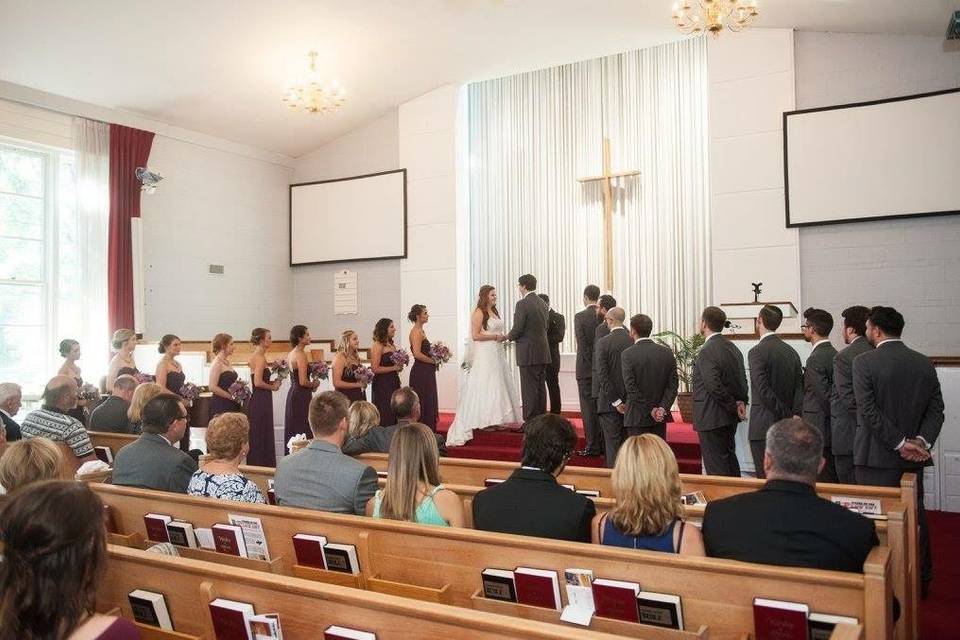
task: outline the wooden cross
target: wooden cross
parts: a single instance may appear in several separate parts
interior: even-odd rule
[[[605,290],[609,292],[613,290],[613,210],[612,179],[640,175],[640,170],[631,170],[619,172],[612,172],[611,167],[609,138],[603,138],[603,175],[581,178],[577,180],[582,183],[602,181],[603,191],[604,221],[605,283]]]

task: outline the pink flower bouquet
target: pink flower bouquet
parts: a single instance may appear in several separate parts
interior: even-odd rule
[[[449,361],[452,356],[452,352],[446,344],[442,342],[438,342],[431,344],[428,355],[433,359],[438,368]]]
[[[242,380],[238,380],[231,385],[227,390],[230,395],[232,400],[238,404],[242,405],[250,399],[251,395],[251,391],[248,383]]]
[[[291,372],[289,364],[287,360],[283,358],[277,360],[269,367],[271,374],[271,379],[274,381],[282,381],[288,378]]]
[[[329,365],[325,362],[322,361],[318,362],[313,362],[308,365],[308,376],[311,381],[316,382],[328,379],[329,375]]]
[[[357,381],[365,385],[369,385],[372,381],[375,375],[371,367],[365,366],[358,366],[355,371],[355,377]]]
[[[410,360],[410,356],[408,352],[402,348],[394,351],[390,354],[390,358],[393,365],[398,366],[404,367],[408,364]]]
[[[184,382],[178,392],[179,395],[189,402],[193,402],[200,394],[200,390],[198,386],[189,382]]]

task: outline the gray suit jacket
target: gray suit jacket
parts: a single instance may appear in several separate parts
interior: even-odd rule
[[[516,342],[516,361],[518,366],[546,365],[551,362],[550,350],[547,337],[549,314],[547,304],[532,291],[517,302],[513,320],[513,327],[508,335],[508,339]]]
[[[596,337],[596,328],[600,322],[596,312],[596,304],[592,304],[574,315],[574,328],[577,352],[576,365],[576,379],[580,381],[584,380],[589,381],[592,377],[593,359]]]
[[[599,319],[599,323],[594,330],[594,345],[593,349],[595,354],[598,342],[602,338],[610,334],[610,330],[604,319]],[[591,386],[591,395],[595,398],[597,398],[599,394],[599,387],[597,379],[592,377]]]
[[[925,355],[908,348],[901,342],[890,342],[857,356],[853,363],[853,380],[858,422],[854,445],[854,464],[867,467],[916,469],[931,465],[932,460],[923,465],[904,460],[895,449],[903,439],[921,436],[933,447],[944,422],[944,403],[936,370]]]
[[[309,445],[297,453],[284,457],[279,463],[276,470],[274,486],[278,504],[341,513],[363,515],[367,503],[377,490],[377,475],[374,469],[342,453],[335,445],[315,438]]]
[[[98,405],[90,415],[89,429],[93,431],[100,431],[122,433],[136,433],[127,415],[129,404],[120,397],[111,395]]]
[[[820,430],[823,436],[825,454],[831,451],[830,399],[832,394],[833,380],[833,362],[837,352],[830,342],[822,342],[814,348],[807,360],[804,375],[803,419]]]
[[[135,441],[121,448],[115,456],[112,477],[113,484],[180,493],[186,493],[191,476],[198,468],[197,462],[187,454],[158,434],[144,433]]]
[[[831,414],[832,454],[837,455],[852,455],[855,435],[857,428],[856,403],[853,386],[852,369],[854,359],[861,354],[874,349],[866,337],[859,337],[838,353],[834,360],[834,384],[831,397]]]
[[[803,400],[803,370],[798,353],[778,336],[769,334],[748,352],[751,387],[751,404],[749,424],[749,440],[764,440],[769,427],[780,420],[794,415],[801,416]]]
[[[661,407],[667,411],[664,422],[672,422],[671,408],[677,396],[678,388],[678,377],[675,358],[671,349],[650,339],[642,339],[626,349],[621,355],[622,373],[627,405],[623,426],[630,428],[659,426],[650,413],[654,408]]]
[[[692,388],[694,404],[694,427],[697,432],[738,425],[739,421],[736,402],[748,402],[747,384],[742,355],[739,349],[728,339],[721,335],[715,335],[707,340],[692,365]]]
[[[594,367],[593,378],[598,386],[597,413],[611,413],[617,411],[612,402],[619,401],[624,402],[627,398],[623,378],[621,356],[622,352],[630,347],[634,342],[625,328],[617,328],[598,341],[594,357]]]

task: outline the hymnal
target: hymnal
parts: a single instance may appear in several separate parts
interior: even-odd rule
[[[247,552],[245,556],[255,559],[269,561],[270,557],[264,530],[260,518],[228,514],[228,520],[231,525],[240,527],[242,531],[242,536]]]
[[[324,630],[324,640],[376,640],[376,635],[371,632],[361,631],[339,626],[333,625]]]
[[[875,516],[882,515],[881,501],[879,499],[845,496],[835,496],[831,496],[831,501],[859,514],[864,515],[873,515]]]
[[[578,494],[593,498],[600,498],[600,490],[579,489],[575,491]]]
[[[278,614],[273,613],[271,614],[265,614],[255,615],[250,618],[250,630],[254,640],[282,640],[283,637]]]
[[[484,487],[491,487],[504,482],[504,479],[489,478],[484,479]]]
[[[569,484],[562,484],[559,486],[561,486],[571,491],[576,492],[576,488],[575,485]]]
[[[169,614],[164,595],[160,593],[137,589],[129,593],[128,597],[134,618],[137,622],[167,630],[174,630]]]
[[[680,596],[642,591],[637,596],[637,606],[641,623],[679,630],[684,630]]]
[[[488,568],[481,571],[483,590],[483,594],[485,598],[510,602],[517,602],[517,597],[514,571],[502,569]]]
[[[274,505],[278,505],[274,484],[274,478],[267,478],[267,490],[266,499],[268,504]]]
[[[216,640],[251,640],[249,621],[256,613],[252,604],[218,598],[209,603],[209,608],[215,633]]]
[[[594,577],[593,570],[572,568],[564,570],[564,576],[566,585],[567,601],[569,605],[594,611],[595,607],[592,589],[592,584]]]
[[[94,451],[97,458],[103,462],[108,465],[112,465],[113,461],[113,456],[111,447],[106,446],[95,446]]]
[[[213,525],[211,528],[214,538],[215,547],[216,551],[242,557],[248,557],[246,546],[244,542],[242,529],[238,526],[218,523]]]
[[[809,612],[809,607],[805,604],[759,598],[755,598],[753,602],[755,640],[808,640],[808,630],[807,619]]]
[[[148,539],[155,542],[170,542],[167,530],[167,524],[172,521],[172,516],[161,514],[149,513],[144,516],[144,522]]]
[[[827,614],[815,613],[810,613],[808,617],[808,623],[810,640],[829,640],[837,624],[844,623],[858,626],[859,622],[857,618]]]
[[[179,546],[193,548],[197,548],[198,546],[192,523],[176,520],[167,523],[167,530],[170,543]]]
[[[603,579],[595,579],[592,585],[593,595],[596,615],[601,617],[620,620],[628,622],[639,622],[637,596],[640,591],[640,584],[633,582]]]
[[[517,567],[514,572],[518,603],[552,609],[561,610],[561,599],[557,571],[544,570],[524,567]]]
[[[349,573],[356,575],[360,573],[359,563],[357,557],[355,545],[327,543],[323,548],[326,567],[328,570]]]
[[[211,528],[203,528],[197,527],[193,530],[200,548],[211,550],[216,550],[216,546],[214,536]]]
[[[708,502],[703,493],[704,492],[698,490],[698,491],[691,492],[681,495],[681,504],[687,506],[704,505]]]
[[[327,540],[325,536],[302,534],[297,534],[293,536],[292,540],[298,565],[312,567],[322,569],[328,569],[324,560],[323,546],[327,544]]]

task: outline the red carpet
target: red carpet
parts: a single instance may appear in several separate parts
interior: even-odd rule
[[[923,640],[946,640],[960,637],[955,616],[960,607],[960,513],[936,512],[928,512],[928,516],[934,565],[934,578],[928,598],[920,602],[920,635]]]

